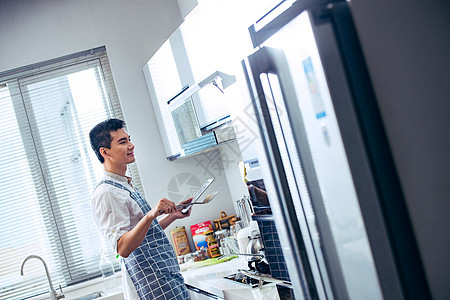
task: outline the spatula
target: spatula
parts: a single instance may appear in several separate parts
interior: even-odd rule
[[[210,194],[206,196],[202,202],[198,201],[198,202],[183,204],[177,205],[176,208],[179,209],[183,208],[188,207],[195,204],[206,204],[210,202],[214,199],[218,192],[217,191],[215,192]],[[158,212],[163,213],[166,211],[161,210]]]
[[[206,204],[212,201],[215,196],[216,196],[218,192],[217,191],[215,192],[210,194],[206,196],[202,202],[198,201],[200,202],[189,203],[175,206],[178,208],[176,209],[178,209],[190,206],[196,204]]]

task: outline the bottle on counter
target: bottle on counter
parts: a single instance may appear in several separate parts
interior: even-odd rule
[[[213,232],[208,232],[206,235],[206,240],[208,244],[208,253],[211,258],[217,257],[221,255],[218,241],[215,239],[214,234]]]
[[[226,255],[226,254],[230,254],[230,251],[226,242],[225,243],[225,238],[228,237],[229,237],[229,231],[225,229],[222,230],[218,231],[215,232],[215,233],[217,240],[218,240],[221,254]]]

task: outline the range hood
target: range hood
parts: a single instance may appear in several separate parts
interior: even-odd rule
[[[235,76],[229,75],[220,71],[216,71],[211,74],[199,82],[191,86],[186,86],[176,95],[167,101],[168,110],[172,115],[181,148],[181,153],[168,157],[169,161],[211,150],[221,143],[235,140],[236,136],[232,127],[227,125],[231,124],[231,119],[229,113],[221,111],[219,115],[216,119],[209,119],[207,123],[199,124],[198,115],[199,111],[203,113],[214,104],[212,103],[226,93],[223,91],[236,82]],[[209,98],[211,95],[210,90],[206,97],[200,97],[207,86],[213,91],[213,96]]]
[[[172,98],[167,101],[168,106],[170,111],[172,107],[176,107],[180,105],[188,98],[192,96],[203,88],[209,84],[211,84],[218,88],[222,93],[224,93],[222,89],[225,89],[232,85],[232,84],[236,82],[236,77],[233,75],[229,75],[220,71],[215,71],[200,82],[193,85],[184,87],[181,92],[176,95]],[[221,80],[222,88],[219,85],[217,82],[219,79]]]

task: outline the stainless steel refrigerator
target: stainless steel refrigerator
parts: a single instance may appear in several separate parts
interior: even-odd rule
[[[234,121],[237,135],[248,135],[240,140],[241,149],[250,132],[256,137],[250,142],[259,146],[256,156],[268,196],[274,220],[296,299],[428,299],[430,295],[399,181],[351,14],[348,1],[283,1],[248,29],[255,51],[242,61],[243,73],[241,80],[246,82],[246,92],[251,105],[244,107]],[[253,118],[256,125],[252,130],[250,124]]]

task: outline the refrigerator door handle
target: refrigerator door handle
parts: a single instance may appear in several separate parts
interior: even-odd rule
[[[272,175],[285,222],[290,234],[289,240],[291,248],[298,251],[295,255],[300,258],[297,267],[301,280],[306,281],[305,299],[315,299],[318,295],[317,284],[327,285],[315,281],[311,270],[310,261],[317,258],[308,258],[297,219],[293,202],[281,156],[270,113],[269,100],[265,92],[260,78],[261,74],[274,74],[278,77],[282,98],[292,131],[300,162],[305,170],[305,180],[315,216],[316,224],[320,237],[323,241],[321,245],[326,268],[333,295],[327,295],[327,298],[347,299],[348,295],[331,230],[313,163],[311,152],[309,148],[306,133],[287,61],[282,50],[267,47],[263,47],[248,57],[248,72],[251,78],[247,78],[254,108],[256,112],[256,116],[271,169]],[[246,69],[245,61],[243,61],[244,70]],[[326,290],[324,286],[320,288]]]

